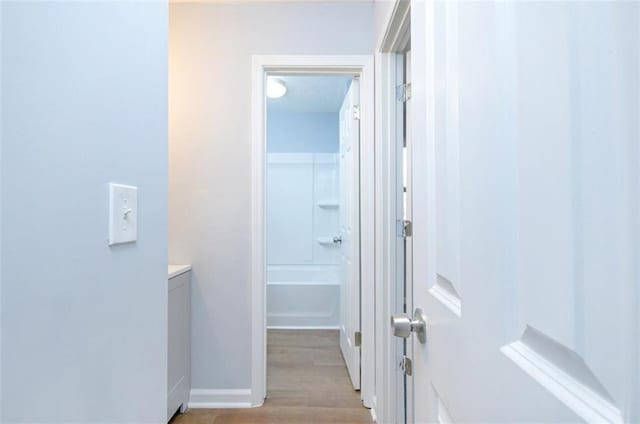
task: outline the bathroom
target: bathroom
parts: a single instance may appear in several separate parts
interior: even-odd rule
[[[267,325],[271,329],[338,329],[340,317],[339,229],[339,111],[352,78],[337,76],[270,76],[267,85]]]

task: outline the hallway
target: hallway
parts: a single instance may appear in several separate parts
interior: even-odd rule
[[[363,407],[358,393],[352,389],[339,348],[339,334],[337,330],[268,330],[268,357],[267,398],[263,407],[247,409],[192,410],[172,420],[172,424],[227,424],[288,423],[292,424],[313,423],[340,423],[351,424],[372,423],[369,410]]]

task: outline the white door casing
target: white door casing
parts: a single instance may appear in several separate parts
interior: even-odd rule
[[[404,105],[404,143],[405,147],[402,152],[403,158],[404,204],[404,213],[405,221],[409,227],[408,234],[406,229],[404,261],[405,274],[404,291],[405,313],[411,316],[413,315],[413,238],[412,234],[413,222],[413,184],[412,177],[413,159],[412,154],[414,142],[412,123],[413,109],[413,103],[411,98],[412,84],[412,56],[409,49],[404,55],[404,66],[406,90]],[[405,386],[404,393],[405,397],[404,408],[406,423],[414,422],[414,393],[410,388],[412,369],[410,365],[411,372],[404,372]],[[405,340],[405,354],[408,358],[412,358],[412,340]]]
[[[403,373],[399,366],[403,353],[404,340],[392,336],[392,329],[389,323],[389,316],[404,311],[404,244],[401,225],[405,215],[403,207],[403,170],[404,106],[398,98],[399,93],[398,86],[404,83],[404,53],[410,45],[410,3],[406,1],[396,1],[389,11],[386,27],[378,43],[376,58],[376,198],[376,303],[376,400],[374,407],[378,423],[402,423],[405,419],[405,394]]]
[[[410,174],[407,168],[409,158],[406,151],[409,143],[406,124],[407,112],[407,104],[403,97],[403,93],[407,86],[406,63],[406,56],[403,52],[394,55],[395,74],[394,95],[392,100],[395,110],[395,130],[391,138],[394,149],[392,155],[395,160],[393,168],[394,174],[393,182],[395,186],[393,192],[394,196],[392,200],[394,211],[393,216],[395,227],[392,241],[394,245],[390,250],[394,255],[395,267],[391,282],[394,292],[392,308],[392,314],[404,313],[408,312],[407,296],[410,292],[410,264],[406,262],[410,257],[410,239],[405,236],[405,225],[410,219],[410,201],[407,197],[410,193],[407,178]],[[393,423],[407,423],[407,392],[406,388],[407,378],[404,371],[400,365],[407,355],[410,346],[405,339],[393,337],[393,365],[392,375],[395,380]]]
[[[425,308],[428,320],[427,343],[421,344],[413,337],[413,387],[415,399],[415,422],[640,422],[638,277],[639,225],[639,146],[640,4],[633,2],[466,2],[412,1],[413,136],[415,140],[413,152],[413,305]]]
[[[360,137],[359,118],[359,83],[358,79],[353,79],[343,102],[339,115],[340,122],[339,127],[340,139],[339,143],[340,193],[340,236],[342,240],[339,255],[339,261],[341,281],[340,302],[340,346],[354,389],[360,389],[360,347],[356,340],[356,333],[360,333],[360,259],[359,188],[360,184],[359,173],[359,143]]]

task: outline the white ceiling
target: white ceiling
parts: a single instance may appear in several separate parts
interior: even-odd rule
[[[343,100],[352,78],[341,76],[278,76],[276,78],[284,82],[287,88],[287,92],[283,97],[275,99],[268,98],[267,105],[269,111],[323,112],[339,112]]]

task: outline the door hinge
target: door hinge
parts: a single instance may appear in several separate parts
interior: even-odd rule
[[[406,238],[407,237],[411,237],[413,234],[413,223],[406,219],[402,222],[402,236]]]
[[[408,220],[398,220],[397,223],[397,233],[398,237],[402,237],[406,238],[412,236],[412,222]]]
[[[397,100],[401,102],[406,102],[411,99],[411,83],[406,83],[408,84],[402,84],[396,87],[396,92]]]
[[[360,347],[362,342],[361,338],[362,338],[361,332],[360,331],[356,331],[354,335],[354,343],[355,347]]]
[[[356,105],[357,106],[353,106],[353,116],[355,120],[360,120],[360,107]]]
[[[412,361],[409,357],[405,356],[403,356],[399,364],[399,368],[406,374],[404,375],[411,376],[412,374]]]

